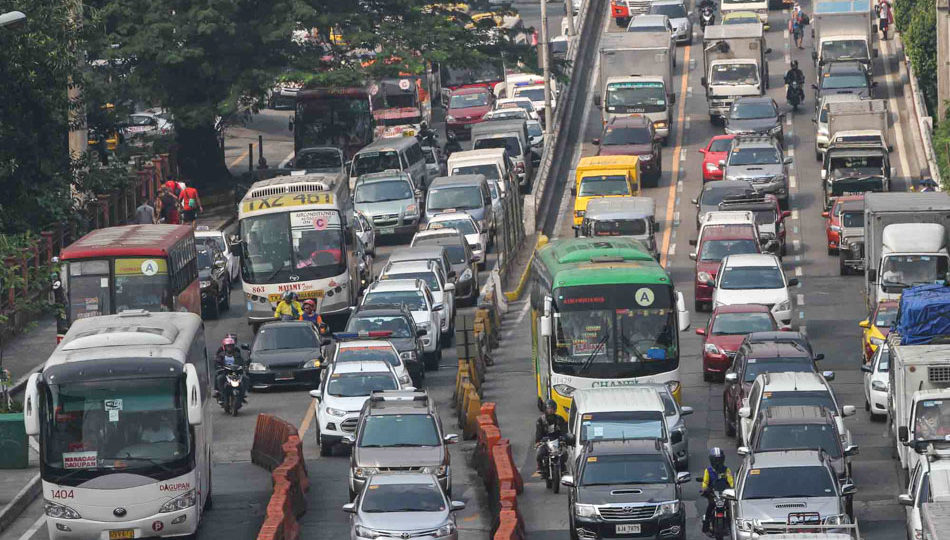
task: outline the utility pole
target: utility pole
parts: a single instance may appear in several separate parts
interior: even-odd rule
[[[565,10],[566,15],[567,19],[567,28],[568,36],[572,37],[576,35],[577,33],[575,26],[575,21],[573,7],[573,0],[564,0]]]
[[[547,26],[547,0],[541,0],[541,42],[542,72],[544,80],[544,100],[545,104],[544,109],[544,131],[546,140],[550,140],[551,131],[553,124],[553,117],[551,107],[550,65],[549,52],[549,42]]]
[[[88,134],[86,124],[85,106],[80,89],[70,76],[67,82],[67,95],[69,103],[68,121],[69,125],[68,140],[68,148],[71,159],[78,159],[88,148]],[[70,0],[69,4],[70,18],[72,24],[77,30],[82,24],[82,7],[80,2],[76,0]],[[81,55],[76,49],[78,44],[72,39],[70,45],[71,52],[76,53],[77,63],[81,66]]]

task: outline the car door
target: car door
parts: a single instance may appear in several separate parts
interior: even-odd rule
[[[913,501],[912,505],[906,507],[906,524],[909,538],[914,538],[915,531],[921,530],[922,526],[920,514],[920,506],[921,502],[920,498],[924,476],[923,463],[919,459],[911,475],[907,493],[910,495]]]
[[[735,372],[738,380],[734,383],[728,383],[724,391],[726,397],[724,407],[726,413],[733,422],[736,420],[737,411],[742,399],[742,382],[744,377],[745,355],[744,349],[740,347],[734,358],[732,367],[726,372]],[[711,334],[711,323],[710,328],[707,332],[707,336]]]
[[[743,399],[740,405],[743,407],[749,407],[750,413],[747,418],[740,418],[738,429],[738,434],[740,443],[744,444],[752,425],[753,419],[757,418],[761,402],[762,387],[760,381],[756,381],[749,393],[749,397]]]
[[[434,340],[438,341],[442,318],[445,314],[445,309],[444,304],[442,309],[437,311],[435,309],[435,302],[430,290],[427,286],[423,286],[422,290],[430,315],[430,319],[435,332]]]

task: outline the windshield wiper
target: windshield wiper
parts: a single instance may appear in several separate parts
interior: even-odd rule
[[[270,282],[274,277],[275,279],[276,275],[282,271],[288,266],[288,262],[284,261],[277,269],[264,280],[266,282]]]
[[[143,461],[148,462],[164,471],[169,472],[173,470],[163,463],[152,458],[145,457],[119,456],[111,456],[109,457],[99,458],[103,460],[124,461]]]
[[[603,338],[599,341],[597,346],[587,358],[584,363],[578,371],[578,375],[587,371],[592,364],[595,357],[604,346],[609,338],[610,333],[606,333]]]

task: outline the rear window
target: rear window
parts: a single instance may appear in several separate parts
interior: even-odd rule
[[[515,136],[507,136],[503,137],[484,138],[476,141],[473,146],[474,150],[490,148],[505,148],[511,156],[520,156],[522,152],[519,138]]]
[[[482,174],[488,179],[498,180],[501,176],[496,164],[481,164],[479,165],[474,165],[454,167],[450,173],[452,176],[459,175]]]
[[[711,142],[710,146],[708,151],[713,152],[728,152],[731,146],[732,142],[732,138],[724,138],[720,139],[716,139]]]

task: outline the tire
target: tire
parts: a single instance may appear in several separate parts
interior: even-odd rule
[[[425,368],[428,370],[438,370],[442,355],[442,351],[439,346],[435,352],[430,354],[426,356],[425,361]]]
[[[696,312],[700,312],[703,311],[704,303],[704,302],[695,299],[694,304],[694,308]]]
[[[871,409],[869,401],[866,398],[865,403],[865,410],[869,412]],[[872,416],[873,418],[873,413]]]
[[[703,372],[703,381],[706,382],[711,382],[713,378],[711,373],[704,371]]]
[[[222,307],[222,311],[230,311],[230,296],[231,286],[229,280],[225,287],[225,292]]]
[[[239,394],[232,392],[229,398],[229,407],[231,416],[236,417],[239,409],[241,405]]]
[[[724,417],[724,430],[726,437],[736,437],[736,427],[734,426]]]
[[[320,457],[328,457],[332,455],[333,445],[323,437],[318,434],[318,441],[320,449]]]
[[[545,479],[546,488],[549,489],[553,489],[553,484],[552,477],[550,469]]]
[[[850,274],[850,270],[845,263],[845,254],[839,251],[839,274],[842,276],[846,276]]]
[[[816,160],[816,161],[821,162],[823,161],[823,157],[820,151],[816,150],[815,154]]]
[[[348,491],[349,497],[348,501],[352,502],[356,497],[356,492],[350,487],[348,487]]]
[[[830,257],[831,256],[837,255],[838,251],[838,250],[834,248],[828,247],[827,249],[827,253]]]

